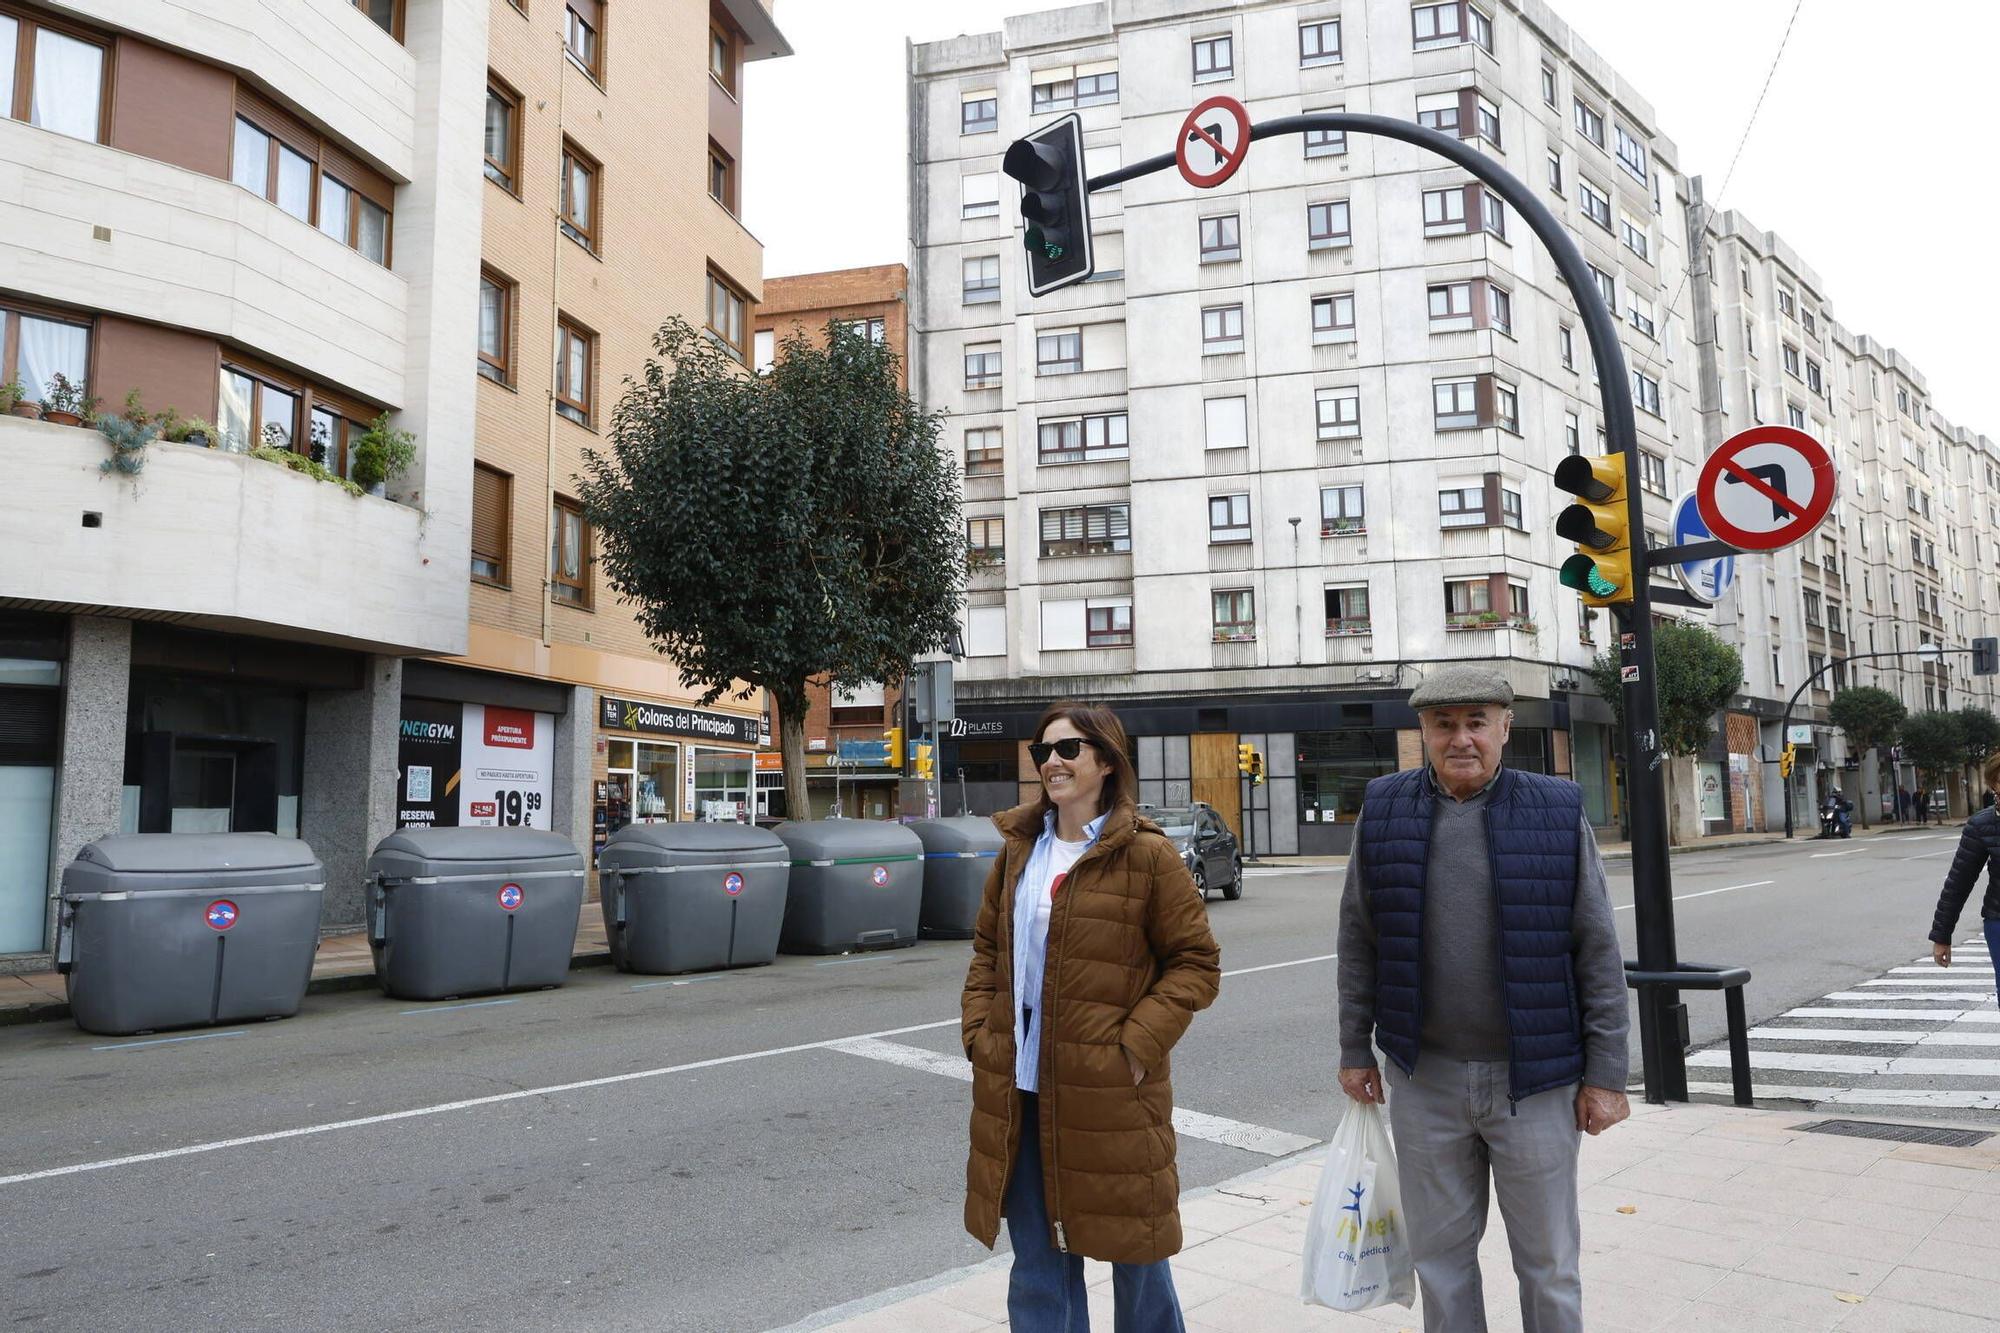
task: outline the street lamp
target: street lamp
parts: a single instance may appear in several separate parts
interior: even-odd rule
[[[1292,548],[1294,579],[1295,639],[1298,665],[1303,665],[1302,596],[1300,589],[1299,530],[1303,517],[1294,515],[1288,519],[1292,532]]]

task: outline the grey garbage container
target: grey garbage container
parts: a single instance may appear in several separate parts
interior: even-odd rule
[[[925,847],[920,932],[924,938],[966,939],[973,936],[985,884],[1004,845],[1004,839],[990,818],[960,817],[912,822],[908,827]]]
[[[631,824],[614,832],[598,857],[602,908],[614,964],[623,971],[663,974],[771,963],[775,960],[788,897],[790,854],[785,844],[767,830],[733,823]]]
[[[388,996],[420,1000],[561,986],[570,968],[585,888],[585,863],[570,841],[557,833],[526,828],[436,827],[402,830],[379,842],[367,865],[368,923],[378,982]]]
[[[779,949],[786,953],[825,954],[860,949],[903,947],[916,943],[922,899],[923,843],[903,825],[877,820],[788,821],[771,830],[786,844],[791,856],[791,873]]]
[[[84,1031],[110,1035],[292,1016],[302,1004],[316,951],[324,884],[324,870],[306,842],[265,833],[113,835],[87,844],[63,873],[56,956],[74,1019]]]

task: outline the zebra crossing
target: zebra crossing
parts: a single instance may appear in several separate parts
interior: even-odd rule
[[[1758,1104],[1799,1102],[1818,1107],[1892,1110],[1899,1113],[1928,1109],[1944,1114],[2000,1110],[2000,1004],[1996,1004],[1996,979],[1983,938],[1975,934],[1954,949],[1953,967],[1941,970],[1928,956],[1888,970],[1884,975],[1784,1012],[1748,1031],[1753,1094]],[[1689,1095],[1697,1100],[1730,1101],[1729,1056],[1726,1041],[1689,1055]]]

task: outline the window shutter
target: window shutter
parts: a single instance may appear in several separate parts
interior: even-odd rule
[[[499,566],[503,582],[507,576],[507,554],[509,529],[510,479],[505,474],[481,464],[476,464],[474,474],[471,554]]]
[[[601,0],[566,0],[567,7],[575,12],[594,29],[601,33],[603,29],[603,16]]]

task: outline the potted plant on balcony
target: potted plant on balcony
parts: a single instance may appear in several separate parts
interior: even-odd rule
[[[0,385],[0,407],[10,414],[31,419],[39,418],[41,410],[39,404],[26,398],[25,390],[18,378]]]
[[[160,434],[160,427],[141,410],[136,408],[136,391],[128,399],[128,413],[124,415],[101,414],[95,417],[92,424],[106,439],[112,451],[111,456],[100,463],[100,471],[135,478],[144,469],[147,448]]]
[[[55,424],[73,426],[83,425],[84,416],[94,410],[96,400],[85,398],[82,388],[71,381],[62,372],[57,372],[47,384],[41,404],[43,418]]]
[[[399,476],[413,464],[415,457],[415,439],[411,433],[391,426],[386,412],[376,418],[353,445],[352,479],[372,495],[385,496],[387,482]]]
[[[182,443],[197,447],[211,447],[218,432],[212,424],[200,417],[181,418],[170,410],[168,417],[163,417],[162,438],[173,443]]]

